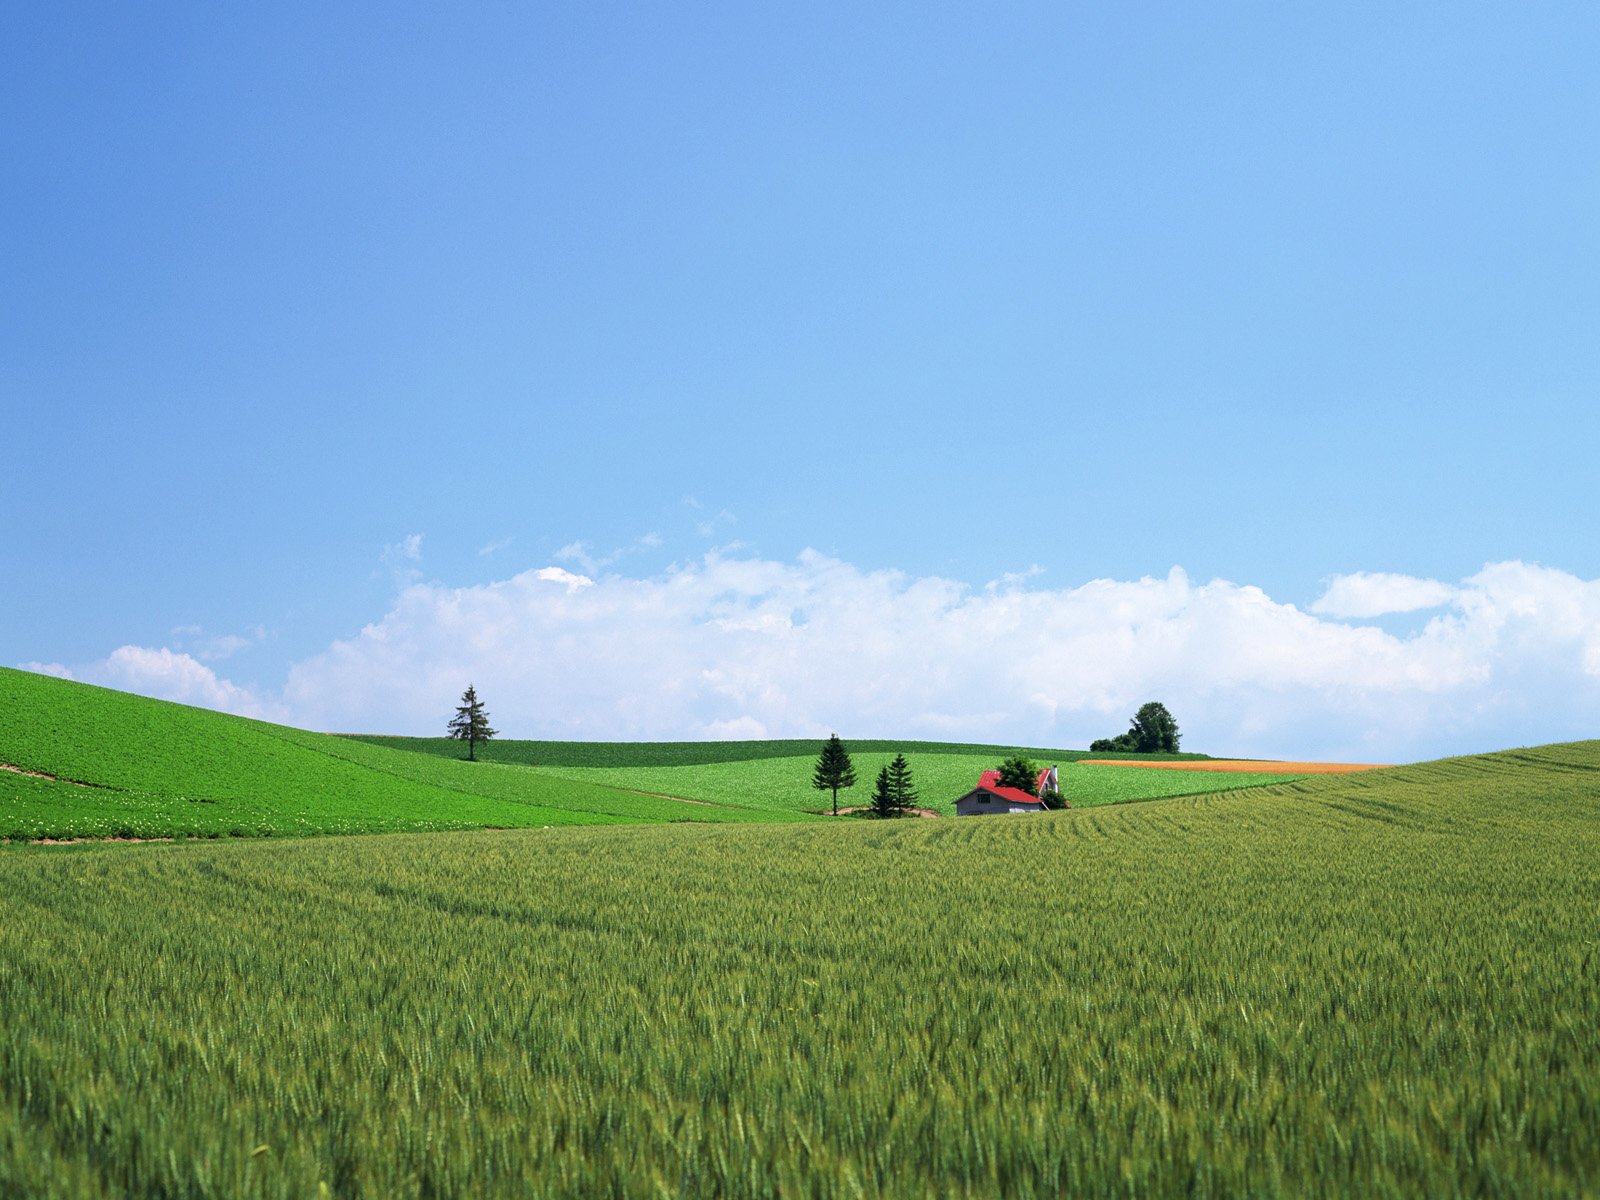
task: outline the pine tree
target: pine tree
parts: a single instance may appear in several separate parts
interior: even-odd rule
[[[876,780],[871,808],[875,816],[884,818],[898,816],[898,806],[895,801],[888,766],[881,768]]]
[[[477,741],[487,741],[498,733],[489,726],[487,713],[476,694],[474,686],[469,684],[453,717],[447,725],[447,736],[453,739],[469,741],[469,760],[475,761],[475,746]]]
[[[913,785],[908,761],[903,754],[898,754],[886,770],[891,796],[896,809],[903,810],[915,807],[919,796]]]
[[[838,734],[832,734],[823,747],[813,775],[813,788],[823,791],[831,789],[833,796],[833,815],[838,816],[838,791],[842,788],[850,788],[857,782],[850,757]]]

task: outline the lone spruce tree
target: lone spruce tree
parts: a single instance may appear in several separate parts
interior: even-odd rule
[[[842,788],[850,788],[857,782],[850,757],[838,734],[832,734],[823,747],[813,777],[813,787],[820,791],[832,790],[833,799],[833,815],[838,816],[838,791]]]
[[[498,732],[488,725],[488,715],[473,686],[469,684],[462,698],[462,704],[457,707],[454,717],[448,722],[447,733],[450,738],[469,741],[469,760],[475,761],[475,748],[477,740],[488,741]]]

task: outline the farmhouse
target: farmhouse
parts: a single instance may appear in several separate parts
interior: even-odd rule
[[[1044,810],[1043,800],[1020,789],[999,786],[1000,771],[996,770],[982,771],[977,788],[954,801],[957,815],[983,815],[1001,813],[1035,812]],[[1052,767],[1039,772],[1036,782],[1036,790],[1043,792],[1047,786],[1055,786],[1056,769]]]

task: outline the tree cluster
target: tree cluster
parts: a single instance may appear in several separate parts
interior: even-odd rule
[[[893,761],[881,769],[875,782],[873,798],[868,811],[876,817],[894,817],[915,806],[919,796],[913,784],[909,764],[903,754],[898,754]],[[833,799],[833,815],[838,816],[838,790],[854,786],[856,779],[852,761],[842,741],[834,733],[823,746],[813,776],[812,785],[816,790],[831,791]]]
[[[1129,730],[1113,738],[1099,739],[1091,743],[1090,752],[1176,753],[1179,749],[1180,736],[1177,723],[1163,703],[1151,701],[1141,706],[1131,722]]]
[[[875,816],[882,818],[900,816],[905,810],[915,807],[918,794],[912,783],[909,765],[903,754],[898,754],[888,766],[881,768],[877,778],[871,810]]]

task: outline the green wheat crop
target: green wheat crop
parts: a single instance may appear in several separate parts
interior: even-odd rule
[[[0,1195],[37,1197],[573,1196],[876,1197],[1594,1195],[1600,1184],[1600,743],[1585,743],[1179,799],[1007,819],[621,827],[165,845],[0,848]]]

